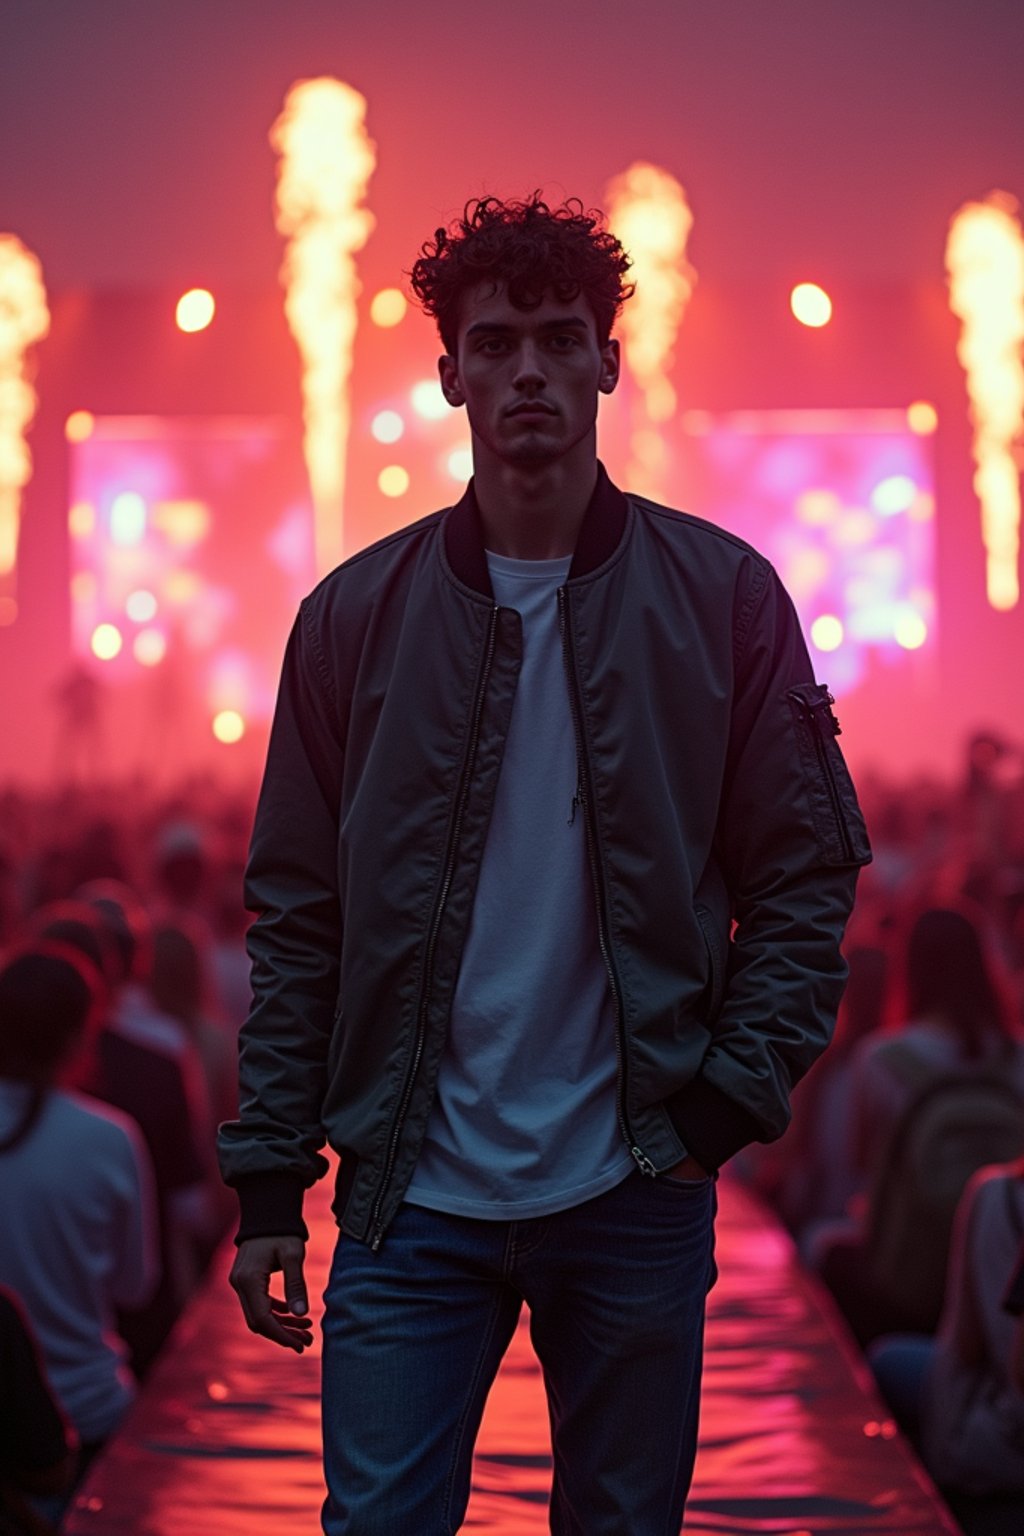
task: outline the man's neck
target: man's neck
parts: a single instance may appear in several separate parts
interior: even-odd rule
[[[534,470],[491,461],[478,455],[474,467],[474,490],[481,517],[485,547],[493,553],[516,559],[535,560],[562,558],[573,555],[582,521],[597,481],[598,461],[591,451],[582,465],[572,461],[572,455]]]

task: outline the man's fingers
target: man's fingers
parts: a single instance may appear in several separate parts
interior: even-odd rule
[[[308,1304],[303,1272],[302,1256],[286,1255],[283,1260],[283,1269],[287,1301],[292,1313],[299,1315],[307,1313]]]
[[[253,1332],[300,1353],[312,1342],[312,1324],[306,1313],[306,1298],[302,1270],[304,1245],[300,1239],[253,1239],[241,1244],[229,1280],[238,1294],[247,1326]],[[289,1300],[283,1301],[270,1297],[270,1281],[272,1273],[284,1270]]]
[[[243,1298],[243,1310],[247,1324],[252,1331],[274,1342],[299,1352],[312,1343],[312,1323],[310,1319],[293,1316],[285,1300],[264,1295],[255,1305],[249,1304]]]

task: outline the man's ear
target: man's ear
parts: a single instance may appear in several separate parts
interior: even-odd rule
[[[601,370],[598,387],[601,393],[610,394],[615,390],[619,381],[621,365],[620,344],[617,339],[610,338],[601,349]]]
[[[465,397],[459,380],[457,360],[450,355],[446,354],[438,359],[438,370],[441,389],[448,404],[455,408],[465,404]]]

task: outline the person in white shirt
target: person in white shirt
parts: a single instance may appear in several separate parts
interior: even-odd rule
[[[115,1430],[134,1395],[134,1382],[127,1364],[127,1349],[116,1330],[115,1309],[143,1306],[156,1284],[159,1262],[152,1171],[138,1128],[126,1115],[60,1086],[97,1013],[99,982],[82,956],[56,943],[40,941],[8,958],[0,970],[0,1232],[0,1282],[18,1293],[37,1336],[51,1382],[87,1456]]]

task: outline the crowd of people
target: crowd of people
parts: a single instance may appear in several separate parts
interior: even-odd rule
[[[858,781],[876,856],[862,877],[845,947],[851,971],[833,1044],[793,1093],[793,1126],[781,1142],[743,1156],[741,1171],[770,1200],[793,1233],[803,1260],[828,1288],[867,1358],[895,1416],[970,1531],[1018,1530],[1024,1511],[1024,1324],[1019,1323],[1024,1255],[1024,760],[1019,749],[986,732],[968,742],[963,773],[953,786],[925,781],[896,790],[866,774]]]
[[[0,1226],[0,1348],[11,1427],[0,1449],[0,1533],[52,1530],[83,1471],[117,1428],[231,1220],[234,1202],[216,1173],[214,1127],[236,1110],[236,1036],[249,1002],[241,885],[252,798],[201,780],[161,800],[138,785],[118,795],[76,788],[51,797],[8,791],[0,800]]]
[[[2,1443],[0,1530],[50,1530],[79,1475],[116,1428],[234,1214],[214,1167],[213,1127],[234,1112],[236,1035],[249,1003],[242,879],[253,796],[202,779],[160,798],[139,784],[117,795],[78,787],[49,795],[9,790],[0,797],[0,1231],[0,1358],[20,1406]],[[851,975],[833,1045],[794,1092],[793,1127],[781,1142],[740,1154],[734,1169],[769,1198],[847,1319],[899,1421],[950,1496],[1024,1494],[1024,1194],[1024,758],[993,735],[971,740],[959,783],[924,780],[897,789],[867,773],[858,780],[876,855],[863,877],[846,943]]]

